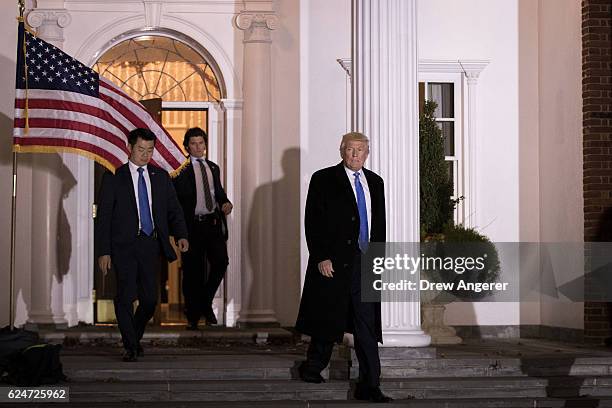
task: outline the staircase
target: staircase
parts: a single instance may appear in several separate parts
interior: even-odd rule
[[[127,405],[149,407],[213,406],[234,407],[317,407],[368,406],[372,404],[352,400],[352,391],[358,371],[358,363],[350,349],[337,346],[331,364],[322,375],[329,380],[322,384],[309,384],[297,380],[297,367],[304,357],[306,344],[272,344],[236,343],[181,347],[145,346],[145,356],[135,363],[125,363],[120,360],[121,348],[105,345],[64,347],[62,359],[65,373],[69,378],[71,404],[90,407],[115,407]],[[382,390],[396,400],[389,406],[433,407],[612,407],[612,352],[605,349],[592,349],[532,340],[479,342],[470,344],[420,349],[401,349],[381,348]]]

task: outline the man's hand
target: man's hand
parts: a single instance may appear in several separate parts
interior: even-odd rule
[[[189,244],[187,239],[183,238],[177,241],[177,245],[180,252],[187,252],[189,248]]]
[[[333,277],[333,273],[334,271],[331,260],[325,260],[318,263],[318,269],[321,274],[326,277],[331,278]]]
[[[110,269],[112,264],[110,255],[103,255],[98,258],[98,265],[101,272],[103,272],[103,275],[106,276]]]
[[[228,215],[232,212],[233,206],[230,202],[227,202],[223,204],[221,208],[222,212],[227,216]]]

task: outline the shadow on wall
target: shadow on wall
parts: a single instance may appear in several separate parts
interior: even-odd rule
[[[259,299],[274,309],[277,318],[283,326],[293,326],[296,318],[300,297],[300,184],[299,180],[300,152],[299,148],[290,148],[283,153],[282,162],[283,176],[279,180],[260,186],[255,192],[249,215],[248,238],[248,257],[253,270],[253,279],[257,281],[264,279],[265,294],[272,296],[272,301]],[[251,282],[247,304],[243,303],[243,309],[247,307],[255,309],[260,305],[252,304],[258,300],[257,287],[262,288],[261,282]]]
[[[70,193],[77,186],[77,181],[71,171],[63,162],[60,157],[56,155],[59,159],[59,167],[58,171],[62,185],[61,189],[62,193],[62,205],[60,205],[58,217],[58,259],[57,272],[56,276],[59,283],[63,283],[63,278],[68,274],[70,266],[70,262],[72,255],[72,232],[67,213],[65,209],[65,203],[68,198]]]
[[[279,222],[272,223],[275,246],[275,263],[274,268],[276,272],[275,281],[276,292],[275,301],[275,310],[280,321],[290,326],[294,326],[300,300],[300,195],[300,149],[296,148],[286,149],[282,157],[282,166],[283,174],[282,178],[272,184],[272,199],[274,212]]]
[[[34,167],[49,173],[59,179],[61,183],[60,189],[61,193],[57,216],[57,264],[54,269],[57,282],[62,284],[64,277],[69,273],[70,261],[72,254],[72,232],[64,202],[68,197],[72,189],[76,186],[77,182],[72,173],[64,163],[62,157],[56,153],[45,153],[43,157],[36,157],[33,161]],[[37,191],[32,191],[33,196],[32,199],[36,200]],[[42,153],[37,155],[43,155]],[[33,229],[37,227],[33,226]]]

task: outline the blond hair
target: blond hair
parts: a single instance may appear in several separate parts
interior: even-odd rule
[[[340,150],[342,151],[347,143],[350,141],[356,141],[363,142],[367,143],[369,148],[369,139],[365,134],[358,132],[351,132],[344,134],[341,141]]]

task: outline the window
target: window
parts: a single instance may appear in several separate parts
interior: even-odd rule
[[[132,98],[139,101],[158,98],[162,100],[162,123],[181,148],[184,133],[190,127],[199,126],[208,132],[209,108],[221,99],[221,91],[219,81],[211,63],[205,57],[187,44],[172,38],[156,35],[146,35],[128,39],[117,44],[104,53],[93,67],[101,75],[117,85]]]
[[[94,66],[95,70],[118,85],[129,95],[137,100],[160,98],[164,101],[219,101],[220,97],[219,82],[210,64],[197,52],[185,43],[166,37],[149,35],[128,39],[114,46],[102,55]]]
[[[435,112],[436,121],[441,129],[445,144],[445,159],[448,165],[448,172],[453,183],[454,189],[452,198],[456,199],[463,196],[462,169],[462,153],[461,94],[461,74],[431,74],[421,73],[419,85],[419,110],[421,111],[425,100],[431,100],[437,103],[437,108]],[[455,223],[463,223],[460,201],[455,210]]]

